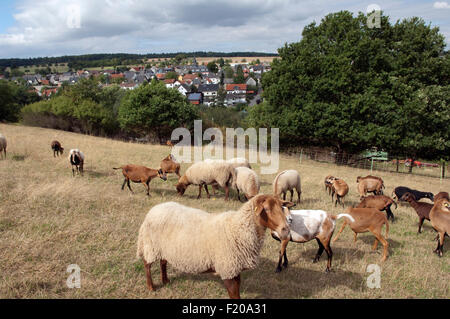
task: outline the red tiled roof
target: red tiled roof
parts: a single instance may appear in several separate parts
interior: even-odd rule
[[[247,88],[247,85],[245,84],[226,84],[226,91],[234,91],[236,87],[239,90],[245,90],[246,92]]]
[[[175,83],[175,79],[165,79],[164,82],[166,84],[171,84]]]
[[[198,78],[198,75],[197,74],[187,74],[183,76],[183,79],[186,80],[195,80],[193,79]]]
[[[165,78],[165,74],[161,73],[157,73],[156,75],[157,79],[164,79]]]
[[[122,73],[118,73],[120,74],[111,74],[111,78],[123,78],[124,76],[124,74]]]

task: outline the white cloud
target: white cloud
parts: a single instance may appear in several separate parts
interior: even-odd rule
[[[333,2],[322,0],[245,0],[236,1],[220,0],[44,0],[21,0],[14,15],[15,23],[5,34],[0,34],[0,58],[11,57],[51,56],[93,53],[111,53],[115,52],[136,53],[189,51],[251,51],[274,52],[285,43],[299,41],[304,26],[314,21],[318,23],[328,13],[344,10],[365,12],[369,3],[352,0]],[[378,4],[384,13],[396,19],[416,15],[425,17],[426,22],[446,21],[440,29],[445,30],[444,35],[448,38],[448,20],[443,10],[436,10],[425,4],[406,5],[405,0],[378,0]],[[80,11],[79,19],[73,15]]]
[[[433,5],[434,8],[439,9],[450,9],[450,5],[446,2],[435,2]]]

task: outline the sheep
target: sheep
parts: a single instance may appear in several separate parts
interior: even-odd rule
[[[289,234],[289,227],[281,205],[287,205],[274,196],[261,194],[254,197],[249,201],[243,204],[239,210],[214,214],[198,209],[192,208],[173,202],[159,204],[150,209],[139,231],[137,246],[137,258],[143,259],[146,273],[147,286],[150,291],[155,291],[151,275],[151,265],[159,260],[161,269],[161,279],[164,285],[169,282],[167,275],[167,263],[171,264],[176,269],[183,272],[196,274],[200,273],[215,272],[223,280],[230,298],[240,298],[240,273],[246,269],[253,269],[257,266],[259,257],[264,241],[266,228],[276,231],[282,240],[286,239]]]
[[[390,218],[393,222],[395,218],[390,208],[392,204],[395,204],[396,210],[397,208],[397,203],[391,198],[385,195],[373,195],[363,198],[362,201],[355,207],[358,208],[375,208],[381,211],[385,210],[387,215],[388,221]]]
[[[179,177],[177,178],[181,177],[180,172],[180,163],[178,163],[173,155],[170,154],[160,162],[160,167],[165,174],[170,173],[174,173]]]
[[[414,190],[404,186],[399,186],[394,189],[392,193],[392,197],[401,201],[401,197],[407,192],[408,192],[414,195],[415,199],[417,201],[423,198],[429,198],[432,202],[434,199],[434,195],[430,192],[423,192],[416,190]]]
[[[285,269],[288,265],[288,261],[286,251],[287,245],[290,241],[298,243],[304,243],[316,239],[319,246],[319,248],[313,261],[314,263],[318,262],[324,250],[326,251],[328,258],[327,266],[325,272],[331,272],[332,255],[333,255],[330,245],[330,241],[335,228],[335,220],[345,216],[352,220],[354,219],[348,214],[340,214],[336,216],[333,216],[322,210],[292,210],[290,211],[286,208],[288,222],[290,229],[290,233],[287,240],[281,241],[278,235],[275,231],[270,232],[273,238],[281,242],[280,254],[276,272],[280,272],[282,270],[281,265],[283,256],[284,258],[283,266]]]
[[[6,137],[2,134],[0,132],[0,154],[3,158],[2,151],[4,152],[4,157],[6,160],[6,154],[7,142]]]
[[[382,195],[383,193],[382,189],[384,188],[384,183],[382,179],[378,177],[370,175],[369,175],[365,177],[358,176],[357,179],[358,187],[358,191],[360,196],[360,200],[361,200],[365,197],[367,192],[371,192],[375,194],[376,195]]]
[[[438,194],[434,195],[434,197],[433,201],[436,202],[440,199],[444,198],[445,199],[450,200],[449,193],[447,192],[439,192]]]
[[[246,167],[235,167],[236,180],[234,184],[237,191],[239,202],[240,200],[240,191],[244,193],[244,195],[248,200],[255,196],[259,193],[260,189],[260,185],[258,176],[255,171]]]
[[[373,233],[376,238],[373,245],[372,249],[375,251],[380,241],[384,247],[383,258],[382,256],[381,262],[383,262],[387,259],[389,243],[387,241],[389,229],[389,224],[386,216],[381,212],[375,208],[358,208],[348,207],[345,212],[353,217],[353,220],[347,218],[344,222],[336,237],[332,240],[333,244],[339,237],[339,236],[348,223],[354,232],[354,240],[356,243],[357,233],[363,233],[369,231]],[[386,226],[386,230],[385,239],[381,234],[381,229],[384,223]]]
[[[336,197],[335,206],[336,208],[338,202],[342,204],[342,207],[344,207],[344,198],[347,194],[349,190],[349,188],[347,184],[344,180],[333,177],[330,180],[332,187],[331,193],[332,201],[333,203],[334,194],[336,194]]]
[[[449,236],[450,232],[450,202],[447,198],[442,198],[435,202],[433,207],[430,212],[430,221],[434,229],[438,232],[439,236],[438,245],[434,251],[439,257],[443,257],[443,250],[444,240],[445,236]]]
[[[331,194],[332,189],[331,180],[336,177],[329,175],[325,177],[324,183],[325,187],[325,191],[327,191],[330,196]]]
[[[211,184],[216,183],[225,189],[225,200],[229,200],[229,187],[236,179],[234,167],[230,164],[223,162],[206,162],[204,161],[195,163],[188,168],[183,176],[179,178],[178,184],[175,185],[179,195],[182,196],[189,185],[199,185],[199,191],[197,199],[201,198],[202,185],[205,188],[208,198],[210,198],[209,192],[207,186]]]
[[[299,173],[295,170],[285,170],[276,175],[272,185],[273,187],[273,191],[274,195],[280,197],[283,192],[283,199],[286,200],[286,193],[289,189],[291,196],[291,202],[293,198],[293,190],[295,187],[298,197],[297,203],[300,203],[301,193],[301,182]]]
[[[51,143],[51,148],[53,151],[54,158],[55,157],[63,154],[64,149],[61,145],[59,141],[55,140],[54,139]]]
[[[129,189],[133,194],[133,192],[130,186],[130,180],[135,183],[142,183],[146,188],[147,192],[147,196],[150,196],[149,191],[149,184],[153,178],[157,176],[166,182],[167,178],[165,172],[163,172],[161,168],[157,169],[158,170],[154,169],[143,166],[137,165],[130,164],[115,168],[113,166],[113,170],[122,169],[122,173],[124,177],[124,181],[121,188],[123,191],[126,182]]]
[[[81,174],[82,177],[83,175],[84,169],[83,169],[85,157],[83,153],[78,149],[71,149],[69,153],[69,161],[71,165],[72,169],[73,176],[75,176],[75,171],[76,171]]]
[[[433,204],[422,202],[417,202],[413,194],[409,192],[405,192],[400,199],[402,201],[407,201],[414,209],[419,217],[419,220],[418,233],[422,233],[422,226],[425,219],[429,221],[430,221],[430,217],[429,215],[431,210],[433,206]]]
[[[227,160],[219,159],[213,159],[207,158],[209,159],[204,159],[204,162],[209,163],[227,163],[231,164],[234,168],[241,167],[246,167],[250,169],[251,169],[251,166],[247,160],[247,159],[240,157],[236,157],[238,158],[232,158]],[[214,196],[219,187],[217,183],[214,183],[210,186],[212,186],[212,192]]]

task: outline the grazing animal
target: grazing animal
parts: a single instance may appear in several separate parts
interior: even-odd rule
[[[251,166],[247,159],[240,157],[236,157],[238,158],[232,158],[227,160],[219,159],[211,159],[209,158],[204,160],[205,163],[226,163],[231,164],[234,168],[241,167],[246,167],[250,169],[251,169]],[[212,186],[212,192],[214,196],[217,189],[219,189],[219,185],[217,183],[213,183],[211,186]]]
[[[169,154],[168,156],[161,161],[160,166],[161,169],[165,174],[170,173],[174,173],[179,177],[181,177],[180,172],[180,163],[176,161],[175,157],[173,155]]]
[[[417,201],[423,198],[427,198],[431,200],[432,202],[434,199],[434,195],[430,192],[424,192],[416,190],[414,190],[404,186],[399,186],[394,189],[394,190],[392,194],[392,197],[401,201],[401,197],[407,192],[408,192],[414,195],[414,196]]]
[[[167,140],[166,145],[172,147],[174,146],[172,142],[170,141],[172,140]]]
[[[289,211],[286,207],[285,212],[287,216],[288,222],[290,229],[290,234],[286,240],[282,241],[276,231],[272,231],[271,234],[274,239],[281,241],[281,245],[279,259],[276,272],[280,272],[282,269],[282,258],[284,257],[283,267],[288,267],[288,261],[286,251],[287,246],[290,241],[298,243],[304,243],[316,239],[319,246],[319,248],[313,261],[315,263],[319,260],[324,250],[326,251],[328,258],[326,272],[331,271],[332,258],[333,254],[330,243],[335,227],[335,220],[345,216],[352,220],[352,216],[345,214],[340,214],[336,216],[333,216],[322,210],[293,210]]]
[[[445,199],[450,200],[449,193],[447,192],[440,192],[434,196],[434,202],[436,202],[441,199]]]
[[[124,177],[124,181],[121,188],[123,190],[126,183],[131,192],[133,192],[130,186],[130,180],[135,183],[141,183],[145,186],[147,191],[147,195],[150,196],[149,191],[149,184],[154,177],[159,176],[162,180],[166,181],[167,179],[166,174],[160,169],[157,170],[143,166],[137,165],[130,164],[119,167],[113,169],[117,170],[118,169],[122,169],[122,173]]]
[[[85,157],[84,154],[78,149],[71,149],[69,153],[69,159],[72,169],[73,176],[75,176],[75,172],[77,172],[82,176],[83,176],[84,168],[83,170]]]
[[[400,199],[402,201],[407,201],[414,209],[419,217],[419,220],[418,233],[422,233],[422,226],[425,219],[429,221],[430,221],[430,215],[429,217],[430,212],[433,207],[433,204],[422,202],[417,202],[413,194],[409,192],[405,192]]]
[[[382,189],[384,188],[384,183],[382,179],[378,177],[370,175],[369,175],[365,177],[358,176],[357,179],[358,187],[358,191],[360,196],[360,200],[362,200],[366,195],[366,193],[371,192],[375,194],[373,195],[382,195],[383,193]]]
[[[260,185],[258,176],[255,171],[249,168],[245,167],[235,167],[236,180],[234,184],[237,191],[239,202],[240,200],[240,192],[243,192],[247,200],[248,200],[255,196],[259,193],[260,189]]]
[[[445,236],[449,236],[450,232],[450,200],[442,198],[435,202],[433,207],[430,212],[430,221],[434,229],[438,232],[439,236],[438,245],[434,251],[439,257],[443,257],[443,249]]]
[[[257,195],[247,202],[243,204],[239,210],[214,214],[198,209],[192,208],[173,202],[168,202],[156,205],[148,212],[143,223],[140,227],[137,244],[137,257],[143,259],[146,272],[147,286],[150,291],[154,290],[151,274],[151,265],[155,262],[160,261],[161,273],[161,279],[164,285],[169,282],[167,275],[167,264],[171,264],[176,269],[183,272],[196,274],[201,273],[214,272],[218,274],[224,282],[230,298],[240,298],[240,273],[246,269],[254,269],[257,265],[259,257],[264,241],[266,228],[276,231],[282,240],[286,239],[289,234],[289,227],[282,208],[283,202],[274,196],[268,195]]]
[[[356,207],[357,208],[375,208],[379,210],[380,211],[386,211],[387,217],[389,221],[390,218],[393,222],[394,220],[394,214],[392,213],[391,206],[394,203],[397,210],[397,203],[391,198],[385,195],[372,195],[364,198],[362,200]]]
[[[0,132],[0,154],[3,158],[2,151],[3,151],[5,159],[6,159],[6,154],[7,142],[6,137],[2,134]]]
[[[179,195],[182,196],[189,185],[199,185],[199,191],[197,199],[201,198],[201,193],[202,187],[204,187],[208,198],[210,198],[209,192],[207,186],[216,183],[221,187],[225,189],[225,200],[229,200],[229,188],[236,179],[234,167],[230,164],[225,162],[206,162],[204,161],[195,163],[187,169],[184,175],[179,178],[178,184],[175,185]]]
[[[59,141],[55,140],[51,142],[51,148],[53,151],[54,157],[58,156],[63,154],[64,149],[61,145]]]
[[[335,206],[336,208],[338,201],[344,208],[344,198],[347,194],[349,190],[349,188],[347,184],[344,180],[335,178],[333,177],[334,178],[330,179],[332,187],[331,193],[332,201],[333,202],[334,195],[336,194]]]
[[[293,191],[295,187],[298,197],[297,203],[300,203],[301,193],[301,182],[299,173],[295,170],[285,170],[276,175],[272,185],[273,187],[273,191],[274,195],[280,197],[283,192],[283,199],[286,200],[286,192],[290,190],[291,197],[290,202],[293,198]]]
[[[354,233],[354,240],[356,243],[357,234],[366,232],[370,231],[374,234],[376,238],[373,245],[372,249],[376,251],[379,242],[381,242],[384,248],[383,256],[381,260],[383,262],[387,259],[389,243],[387,241],[389,229],[389,224],[386,216],[381,212],[375,208],[358,208],[348,207],[345,212],[353,217],[353,221],[347,218],[344,222],[336,237],[333,240],[334,243],[339,237],[346,225],[349,224]],[[381,230],[384,223],[386,226],[386,232],[385,239],[381,234]]]
[[[334,179],[338,179],[331,175],[329,175],[325,177],[324,183],[325,187],[325,191],[328,192],[328,195],[331,195],[332,189],[332,185],[331,180]]]

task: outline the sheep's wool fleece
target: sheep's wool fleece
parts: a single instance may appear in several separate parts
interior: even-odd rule
[[[254,196],[259,193],[260,187],[259,179],[256,173],[252,170],[246,167],[235,167],[236,173],[236,186],[239,190],[243,192],[248,196]]]
[[[253,206],[253,199],[243,205],[239,211],[231,211],[215,214],[192,208],[173,202],[162,203],[153,207],[147,215],[139,231],[137,254],[138,258],[144,258],[147,263],[151,263],[163,259],[180,271],[191,273],[200,273],[212,269],[223,279],[231,279],[237,276],[242,270],[255,268],[258,262],[258,258],[264,241],[264,227],[256,224]]]
[[[192,165],[186,170],[185,174],[191,184],[197,185],[206,184],[211,184],[216,182],[223,188],[230,179],[230,174],[234,177],[234,168],[229,164],[225,162],[197,162]]]
[[[299,191],[301,186],[300,183],[300,177],[299,173],[295,170],[287,170],[280,172],[275,178],[273,184],[273,190],[274,194],[279,194],[288,190],[295,188]]]

